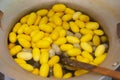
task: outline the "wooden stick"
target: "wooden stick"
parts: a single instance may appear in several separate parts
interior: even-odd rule
[[[120,72],[108,69],[103,67],[98,66],[90,71],[93,71],[91,72],[99,73],[103,75],[109,76],[110,77],[115,78],[120,80]]]
[[[120,80],[120,72],[112,70],[102,67],[89,64],[81,62],[74,60],[72,60],[68,58],[62,58],[61,60],[63,64],[65,64],[73,67],[86,69],[86,70],[90,71],[104,75],[114,78],[118,80]]]

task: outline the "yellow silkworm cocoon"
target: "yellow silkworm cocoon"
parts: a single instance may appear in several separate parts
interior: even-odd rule
[[[62,25],[62,19],[61,18],[57,16],[53,16],[53,22],[57,25],[59,26]]]
[[[81,42],[80,46],[81,46],[82,49],[91,53],[92,53],[93,50],[91,45],[89,43],[85,42]]]
[[[62,51],[66,51],[72,49],[73,47],[73,45],[71,44],[62,44],[60,47],[60,48]]]
[[[84,57],[80,55],[77,55],[76,58],[76,60],[81,62],[88,63],[91,61],[89,59]]]
[[[100,36],[104,34],[103,30],[97,29],[98,30],[94,30],[94,32],[95,34]]]
[[[15,26],[14,26],[12,31],[15,32],[17,32],[20,27],[21,27],[21,23],[16,23]]]
[[[58,56],[53,56],[48,62],[49,66],[51,67],[60,61],[60,57]]]
[[[89,72],[88,71],[83,69],[78,69],[80,70],[76,70],[74,73],[75,76],[80,76],[85,74]]]
[[[74,13],[72,18],[74,19],[72,20],[76,20],[80,18],[78,17],[83,13],[79,12],[76,12]]]
[[[31,47],[31,43],[27,40],[23,38],[18,38],[18,41],[21,46],[25,48],[30,48]]]
[[[19,64],[22,68],[28,71],[32,71],[34,69],[32,65],[25,63],[27,64]]]
[[[63,22],[63,24],[62,25],[65,30],[67,30],[71,27],[69,27],[69,23],[67,22]]]
[[[86,28],[90,29],[95,30],[99,28],[99,24],[96,22],[87,22],[86,24]]]
[[[18,58],[16,58],[14,59],[17,64],[26,64],[26,61],[24,59]]]
[[[67,79],[65,78],[71,78],[72,77],[72,73],[69,72],[69,73],[64,74],[63,77],[63,78]]]
[[[40,76],[45,77],[47,77],[49,73],[49,66],[46,62],[45,64],[42,64],[40,68],[40,74],[39,72]]]
[[[66,43],[67,41],[65,37],[61,37],[57,39],[54,43],[58,45],[61,45]]]
[[[40,49],[38,48],[33,48],[32,52],[33,60],[35,61],[39,61],[40,59]]]
[[[9,36],[9,40],[11,43],[15,43],[17,41],[17,37],[15,32],[10,32]]]
[[[60,12],[65,11],[66,7],[64,4],[56,4],[51,8],[56,12]]]
[[[73,44],[81,42],[80,41],[77,37],[71,36],[67,36],[66,38],[68,42]]]
[[[44,16],[47,15],[48,11],[47,9],[43,9],[39,10],[35,13],[40,16]]]
[[[33,74],[38,75],[39,75],[39,69],[38,68],[34,68],[32,72]]]
[[[27,20],[27,24],[30,25],[34,24],[35,20],[36,20],[37,16],[35,12],[34,12],[30,13],[30,14]]]
[[[35,26],[39,25],[40,19],[41,21],[41,16],[37,15],[36,21],[34,23]]]
[[[40,30],[44,31],[48,33],[52,32],[53,30],[52,26],[51,26],[47,24],[42,24],[39,26]]]
[[[29,26],[26,24],[24,24],[22,25],[21,26],[17,31],[18,34],[22,34],[23,33],[25,28]]]
[[[32,53],[28,52],[20,52],[17,54],[17,58],[20,58],[24,60],[28,60],[32,59]]]
[[[92,30],[91,29],[83,28],[81,30],[80,28],[80,33],[83,34],[94,34]]]
[[[79,17],[80,20],[84,22],[89,22],[90,19],[88,15],[83,14],[82,13]]]
[[[106,58],[107,56],[107,54],[105,53],[95,58],[93,62],[97,65],[101,64]]]
[[[55,78],[62,78],[63,77],[63,73],[61,65],[57,63],[57,65],[56,63],[53,67],[53,74]]]
[[[39,26],[43,24],[46,24],[48,21],[48,17],[44,16],[45,17],[42,17],[39,23]]]
[[[63,14],[62,20],[65,21],[70,21],[72,19],[72,15],[70,14],[65,14],[64,16]]]
[[[93,38],[92,43],[93,41],[93,45],[97,46],[100,45],[100,37],[96,35],[94,35]]]
[[[82,41],[80,42],[87,42],[92,40],[92,36],[94,35],[91,34],[86,34],[82,36],[80,40]]]
[[[15,46],[10,49],[10,53],[12,56],[15,55],[22,50],[22,47],[19,45],[17,45]]]
[[[36,42],[36,47],[41,48],[49,48],[50,46],[50,42],[47,40],[38,40],[40,41]]]
[[[76,26],[79,26],[79,28],[84,28],[85,27],[85,23],[83,21],[77,20],[74,22],[78,25]]]
[[[101,44],[102,45],[97,46],[96,50],[95,51],[95,56],[98,57],[96,56],[101,56],[105,51],[105,46]]]
[[[44,32],[40,31],[36,33],[35,36],[32,37],[32,41],[35,42],[37,42],[44,37]]]
[[[40,60],[40,64],[43,64],[48,63],[49,55],[50,54],[46,51],[41,51]]]
[[[80,54],[81,54],[81,50],[77,48],[73,48],[69,50],[68,49],[67,54],[70,56],[76,56]]]
[[[29,35],[23,34],[19,34],[17,37],[18,39],[21,38],[25,39],[29,41],[31,41],[31,37]]]
[[[17,44],[13,43],[9,43],[8,48],[10,49],[12,48]]]
[[[66,8],[65,11],[66,14],[74,14],[76,12],[74,10],[70,8]]]
[[[27,23],[27,22],[29,15],[24,15],[26,16],[22,17],[20,21],[22,24]]]
[[[48,12],[47,16],[50,17],[52,17],[55,13],[51,8]]]
[[[79,27],[73,22],[68,23],[70,24],[70,26],[71,30],[75,33],[78,33],[79,31]]]
[[[81,52],[81,55],[86,58],[90,60],[91,61],[93,61],[93,57],[89,52],[85,51]]]

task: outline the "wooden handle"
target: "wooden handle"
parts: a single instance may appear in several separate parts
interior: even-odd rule
[[[115,78],[120,80],[120,72],[111,70],[103,67],[97,66],[97,67],[91,70],[93,72],[102,74],[110,77]]]
[[[108,69],[103,67],[92,65],[87,63],[79,62],[75,60],[72,60],[68,58],[62,58],[62,60],[61,60],[63,64],[65,64],[73,67],[86,69],[86,70],[90,71],[104,75],[114,78],[118,80],[120,80],[120,72]]]

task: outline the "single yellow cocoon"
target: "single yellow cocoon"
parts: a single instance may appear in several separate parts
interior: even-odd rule
[[[41,51],[40,60],[40,64],[43,64],[48,63],[49,55],[50,54],[46,51],[41,52],[43,51]]]
[[[76,56],[80,54],[81,54],[81,50],[78,48],[73,48],[69,50],[68,49],[67,54],[70,56]]]
[[[36,20],[37,16],[35,12],[32,12],[29,16],[27,20],[27,24],[30,25],[34,24],[35,20]]]
[[[62,68],[60,64],[55,64],[53,67],[53,74],[55,78],[62,78],[63,77],[63,73]]]
[[[74,73],[75,76],[80,76],[85,74],[89,72],[88,71],[83,69],[78,69],[80,70],[76,70]]]
[[[80,42],[87,42],[92,40],[92,36],[94,35],[91,34],[86,34],[82,36],[80,40],[82,41]]]
[[[34,69],[32,65],[25,63],[27,64],[19,64],[22,68],[28,71],[32,71]]]
[[[103,54],[95,58],[93,62],[98,65],[102,63],[105,59],[107,55],[106,53]]]
[[[33,48],[32,52],[33,60],[35,61],[39,61],[40,59],[40,49],[35,47],[36,48]]]
[[[42,64],[40,68],[40,76],[45,77],[47,77],[49,73],[49,66],[46,62],[45,64]]]
[[[32,59],[32,53],[28,52],[20,52],[17,54],[17,58],[20,58],[24,60],[28,60]]]
[[[58,56],[53,56],[48,62],[49,66],[51,67],[60,61],[60,57]]]
[[[27,40],[23,38],[18,38],[18,40],[19,44],[25,48],[30,48],[31,47],[31,43]]]
[[[78,33],[79,31],[79,27],[73,22],[68,23],[70,24],[70,26],[71,30],[75,33]]]
[[[100,37],[96,35],[94,35],[93,38],[92,43],[93,41],[93,45],[97,46],[100,45]]]
[[[66,51],[72,49],[73,47],[73,45],[71,44],[62,44],[60,47],[60,48],[62,51]]]
[[[17,41],[17,37],[15,32],[10,32],[9,36],[9,40],[11,43],[15,43]]]
[[[105,51],[105,46],[101,44],[101,45],[98,46],[95,51],[95,56],[98,57],[96,56],[101,56]]]
[[[48,11],[47,9],[40,9],[42,10],[38,10],[36,13],[38,14],[36,15],[43,16],[47,15]]]
[[[12,31],[15,32],[17,32],[20,27],[21,27],[21,23],[17,22],[19,23],[14,24],[16,25],[14,26]]]
[[[65,11],[66,7],[64,4],[56,4],[51,8],[56,12],[60,12]]]
[[[49,48],[50,46],[50,42],[47,40],[38,40],[40,41],[36,42],[36,47],[41,48]]]
[[[73,44],[78,43],[81,41],[76,37],[72,36],[68,36],[66,37],[68,42]]]
[[[67,41],[65,37],[61,37],[57,39],[54,43],[58,45],[61,45],[66,43]]]
[[[22,50],[22,47],[19,45],[17,45],[15,46],[10,49],[10,53],[12,56],[15,55]]]
[[[81,42],[81,44],[80,44],[82,49],[91,53],[92,53],[93,50],[91,45],[89,43],[85,42]]]
[[[64,78],[68,78],[72,77],[72,73],[69,72],[69,73],[64,74],[63,77]]]
[[[86,28],[90,29],[95,30],[99,28],[99,24],[96,22],[87,22],[86,24]]]

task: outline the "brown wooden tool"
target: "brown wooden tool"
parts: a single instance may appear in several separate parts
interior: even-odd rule
[[[65,57],[64,59],[64,56],[61,60],[63,64],[67,65],[78,68],[82,68],[87,70],[90,71],[104,75],[114,78],[118,80],[120,80],[120,72],[112,70],[102,67],[89,64],[81,62],[75,60],[71,60],[71,59]]]

